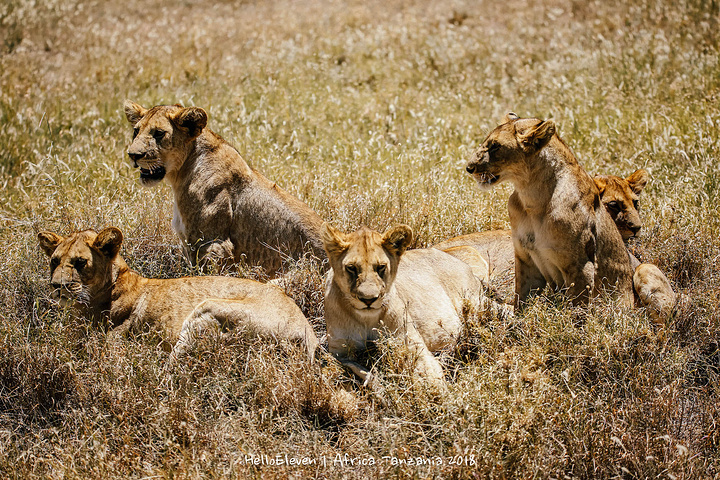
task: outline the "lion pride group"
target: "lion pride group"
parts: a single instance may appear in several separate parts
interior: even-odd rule
[[[312,209],[249,166],[232,146],[207,127],[207,115],[203,108],[159,105],[148,109],[128,100],[123,107],[134,133],[126,154],[147,188],[166,180],[174,193],[173,229],[179,236],[188,259],[193,265],[223,273],[238,263],[261,267],[272,280],[267,283],[229,276],[202,276],[173,279],[148,279],[131,270],[120,255],[123,234],[115,227],[71,233],[66,237],[45,230],[38,235],[41,248],[50,258],[50,278],[53,299],[93,321],[107,321],[112,327],[108,338],[118,340],[125,334],[150,327],[159,331],[169,348],[168,367],[175,364],[201,334],[238,327],[263,338],[300,342],[312,363],[321,344],[301,309],[279,288],[291,273],[283,273],[284,260],[315,257],[326,275],[325,312],[328,351],[366,385],[375,379],[370,368],[358,362],[355,356],[383,334],[402,338],[412,358],[416,380],[443,386],[444,374],[436,354],[454,345],[468,316],[467,310],[501,316],[520,315],[529,298],[547,287],[566,296],[572,308],[581,307],[601,292],[611,293],[622,308],[637,305],[647,309],[652,320],[661,325],[672,316],[677,298],[664,274],[654,265],[637,261],[625,243],[641,229],[637,200],[649,177],[642,168],[626,178],[588,175],[558,135],[553,121],[507,115],[477,149],[465,168],[484,190],[506,180],[516,188],[507,202],[511,229],[463,235],[424,249],[409,249],[414,235],[409,227],[401,224],[381,233],[365,228],[345,234],[322,220]],[[503,280],[514,277],[514,290],[502,292]]]

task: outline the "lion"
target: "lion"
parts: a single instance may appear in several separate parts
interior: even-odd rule
[[[227,277],[207,276],[170,279],[148,279],[131,270],[119,253],[123,238],[121,231],[113,226],[97,232],[90,230],[76,232],[64,237],[49,231],[40,232],[38,236],[40,247],[50,258],[50,281],[53,290],[51,296],[61,305],[75,308],[95,323],[107,319],[112,327],[109,338],[116,338],[127,333],[151,329],[158,331],[166,347],[173,346],[168,363],[169,367],[193,345],[194,338],[206,331],[214,329],[243,328],[262,337],[292,340],[303,345],[308,358],[312,361],[319,342],[310,324],[297,305],[277,287],[246,279]]]
[[[416,357],[414,376],[434,386],[444,386],[443,370],[435,354],[455,345],[463,324],[463,308],[478,309],[481,304],[481,285],[468,264],[437,249],[406,250],[412,241],[413,233],[407,225],[401,225],[391,228],[382,234],[364,227],[351,234],[343,233],[326,223],[323,232],[323,241],[330,263],[324,300],[329,352],[367,384],[372,378],[371,371],[349,359],[352,351],[365,351],[369,344],[377,340],[381,329],[390,335],[405,339],[411,354]]]
[[[309,252],[321,261],[326,258],[319,232],[323,220],[309,207],[247,164],[237,150],[207,127],[207,114],[202,108],[161,105],[146,109],[134,102],[126,101],[124,107],[126,118],[133,126],[133,139],[126,152],[135,168],[139,168],[141,184],[149,188],[164,180],[172,187],[174,198],[172,227],[182,241],[187,257],[193,265],[215,264],[219,270],[241,261],[253,266],[261,266],[271,278],[278,275],[284,257],[298,258]]]
[[[515,307],[522,307],[530,295],[546,286],[564,290],[573,304],[584,304],[603,289],[612,288],[622,303],[629,308],[633,302],[632,271],[629,257],[621,235],[600,199],[599,191],[594,181],[580,165],[572,152],[556,133],[554,121],[520,117],[510,113],[501,125],[495,128],[476,151],[466,169],[484,190],[504,181],[511,181],[516,188],[509,200],[508,205],[515,259]]]
[[[644,169],[639,169],[626,178],[609,175],[595,175],[593,180],[598,189],[601,201],[612,218],[626,245],[630,239],[636,237],[642,227],[642,223],[639,212],[639,196],[649,181],[649,173]],[[648,263],[641,263],[632,253],[628,253],[633,273],[633,288],[637,304],[647,308],[654,323],[663,325],[671,318],[678,299],[668,279],[656,265]]]

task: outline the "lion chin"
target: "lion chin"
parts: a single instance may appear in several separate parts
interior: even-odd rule
[[[142,185],[147,187],[156,185],[162,181],[166,174],[166,169],[162,166],[156,166],[149,169],[140,168],[140,181]]]
[[[488,190],[492,189],[494,185],[500,181],[500,176],[492,174],[488,172],[484,172],[473,175],[478,184],[481,190]]]

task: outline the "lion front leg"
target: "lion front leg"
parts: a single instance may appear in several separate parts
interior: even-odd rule
[[[371,387],[374,385],[376,377],[372,372],[365,367],[345,356],[341,354],[336,353],[332,356],[341,363],[340,364],[352,371],[362,382],[363,386],[367,386]]]
[[[547,282],[543,274],[534,263],[529,259],[525,260],[521,258],[516,254],[515,257],[515,301],[514,303],[515,311],[520,311],[523,307],[530,295],[542,289],[546,286]]]
[[[664,324],[671,318],[673,309],[677,301],[677,297],[670,284],[666,276],[661,272],[657,266],[645,263],[636,267],[633,277],[633,286],[639,299],[644,306],[648,307],[651,317],[656,324]]]
[[[584,263],[580,263],[577,267],[573,267],[563,272],[563,278],[567,291],[567,295],[573,305],[587,305],[594,290],[595,286],[595,278],[596,268],[593,262],[587,261]]]
[[[415,377],[425,382],[430,386],[437,389],[442,390],[446,387],[443,368],[438,359],[430,350],[423,338],[412,323],[407,324],[406,337],[408,348],[415,362],[413,373]]]

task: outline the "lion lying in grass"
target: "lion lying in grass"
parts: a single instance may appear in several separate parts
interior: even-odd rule
[[[147,279],[129,269],[123,258],[118,254],[123,238],[119,229],[111,227],[98,232],[88,230],[74,233],[65,238],[49,231],[39,232],[38,237],[41,248],[50,258],[52,297],[62,305],[75,307],[94,321],[107,316],[113,328],[112,335],[119,335],[148,328],[158,330],[163,339],[173,346],[169,365],[193,345],[193,339],[209,329],[245,328],[261,336],[296,341],[304,345],[308,357],[312,360],[319,343],[314,331],[297,305],[277,287],[246,279],[207,276],[172,279]]]
[[[243,260],[249,265],[260,265],[273,278],[282,267],[283,254],[297,259],[309,251],[319,259],[326,258],[320,238],[320,228],[323,222],[312,209],[249,166],[235,149],[218,135],[206,128],[207,114],[203,109],[194,107],[170,106],[157,106],[147,109],[130,101],[125,101],[125,115],[134,128],[132,142],[126,150],[134,167],[139,168],[141,183],[148,187],[155,185],[164,179],[171,185],[174,195],[173,228],[183,242],[186,254],[192,264],[216,263],[221,268]]]
[[[415,373],[418,377],[436,386],[444,385],[444,374],[439,361],[433,354],[455,345],[463,323],[463,308],[479,308],[481,285],[467,264],[437,249],[406,250],[412,239],[412,229],[402,224],[381,234],[364,227],[352,234],[345,234],[325,223],[323,239],[331,267],[326,283],[325,310],[329,350],[341,362],[368,384],[372,375],[366,368],[349,359],[351,352],[365,350],[370,342],[377,340],[381,329],[392,335],[404,337],[411,353],[416,356]]]
[[[607,210],[601,203],[597,186],[580,165],[568,147],[556,134],[554,122],[535,119],[522,119],[510,113],[503,123],[490,133],[466,168],[482,188],[489,188],[502,181],[511,181],[516,186],[508,204],[515,258],[515,304],[522,307],[529,295],[547,286],[565,290],[573,303],[585,303],[604,287],[613,289],[624,305],[628,307],[632,305],[632,272],[629,257],[621,235]]]

